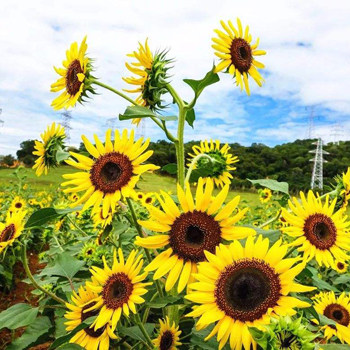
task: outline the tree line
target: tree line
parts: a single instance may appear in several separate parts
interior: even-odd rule
[[[306,190],[310,188],[310,184],[313,164],[310,160],[314,155],[308,151],[314,150],[316,146],[312,144],[317,140],[296,140],[296,141],[272,147],[267,146],[261,143],[254,143],[249,146],[243,146],[237,143],[229,144],[231,148],[230,152],[239,157],[239,162],[235,164],[237,168],[233,173],[234,177],[231,185],[235,188],[247,189],[251,187],[251,183],[246,179],[255,179],[268,178],[288,182],[292,191],[302,190]],[[324,157],[327,161],[324,165],[324,181],[326,184],[332,182],[333,177],[345,171],[350,164],[350,141],[345,141],[338,144],[330,143],[323,148],[330,154]],[[150,143],[149,149],[153,150],[154,154],[149,161],[161,167],[171,163],[176,163],[175,147],[172,144],[164,140]],[[34,149],[34,140],[28,140],[21,143],[20,148],[17,152],[17,159],[27,166],[33,166],[35,159],[32,153]],[[190,153],[193,146],[200,143],[196,141],[192,141],[185,144],[185,150],[186,154]],[[15,157],[5,156],[5,161],[10,162],[15,161]],[[86,151],[82,143],[79,148],[80,151]],[[165,171],[161,170],[162,174],[167,174]]]

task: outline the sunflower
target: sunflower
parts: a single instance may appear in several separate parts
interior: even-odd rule
[[[147,171],[155,170],[160,168],[152,164],[141,164],[149,158],[153,153],[153,151],[144,152],[148,146],[150,141],[148,138],[142,145],[143,137],[134,142],[134,131],[132,130],[128,139],[128,130],[124,129],[122,135],[116,130],[113,144],[111,140],[111,128],[106,133],[106,139],[105,146],[95,134],[94,137],[96,145],[95,147],[83,134],[82,139],[87,150],[94,158],[92,159],[83,155],[73,152],[69,153],[77,160],[69,159],[65,163],[84,171],[75,173],[62,175],[68,181],[61,184],[64,186],[74,185],[63,192],[78,192],[85,191],[85,194],[73,205],[77,205],[85,202],[83,209],[84,210],[94,205],[94,211],[97,211],[102,202],[103,210],[103,216],[106,218],[110,210],[114,210],[117,202],[123,197],[129,197],[133,194],[135,185],[138,181],[141,174]]]
[[[92,211],[92,219],[94,223],[95,228],[96,227],[100,225],[104,228],[105,227],[111,223],[113,218],[113,214],[115,210],[112,211],[110,210],[105,217],[103,214],[103,207],[100,207],[96,209],[98,210],[93,211],[95,210]]]
[[[130,310],[136,315],[136,309],[135,304],[142,304],[145,300],[141,297],[148,292],[145,287],[153,283],[149,283],[141,282],[147,277],[147,272],[140,274],[143,264],[142,256],[137,254],[136,250],[132,250],[128,258],[125,263],[122,250],[118,249],[119,262],[115,251],[114,254],[112,268],[109,268],[103,256],[104,268],[92,267],[91,271],[94,281],[87,284],[89,288],[98,294],[95,305],[86,310],[88,311],[101,309],[96,319],[93,324],[95,330],[99,329],[111,321],[112,329],[114,331],[123,311],[126,316],[129,316]]]
[[[16,196],[11,203],[9,211],[14,212],[16,212],[24,209],[26,204],[25,200],[18,196]]]
[[[342,208],[346,208],[348,204],[348,202],[350,198],[350,166],[347,170],[347,172],[342,174],[342,188],[343,188],[340,193],[340,197],[341,195],[343,200],[342,207]]]
[[[337,261],[335,261],[334,269],[339,273],[341,274],[347,272],[348,268],[348,264],[343,262]]]
[[[63,62],[63,68],[53,68],[60,77],[56,82],[51,85],[51,92],[57,92],[63,90],[63,93],[53,100],[51,106],[56,110],[65,109],[75,106],[77,102],[83,102],[83,97],[87,97],[87,91],[94,93],[91,83],[90,78],[94,78],[91,74],[92,68],[90,59],[86,55],[87,46],[86,41],[86,36],[85,36],[79,48],[77,42],[72,43],[69,50],[66,51],[66,58]]]
[[[340,210],[334,213],[334,209],[336,202],[336,198],[330,203],[328,195],[323,206],[322,201],[319,197],[316,198],[312,191],[308,191],[307,199],[302,191],[300,192],[301,204],[294,196],[293,201],[289,200],[289,206],[292,212],[291,213],[283,207],[282,212],[282,216],[290,226],[282,228],[283,232],[294,238],[290,245],[297,246],[299,251],[303,253],[305,259],[309,260],[315,258],[317,262],[320,266],[324,265],[327,267],[334,266],[336,260],[343,263],[350,258],[345,252],[350,250],[350,236],[347,229],[350,224],[347,220],[347,216],[344,215],[344,211]]]
[[[176,327],[175,322],[171,325],[168,317],[166,317],[165,321],[159,320],[160,327],[160,331],[158,336],[157,338],[153,340],[153,343],[156,348],[156,349],[163,350],[176,350],[178,345],[179,347],[181,344],[179,341],[179,337],[181,333],[181,331],[179,331],[179,327]]]
[[[97,304],[95,300],[98,296],[96,293],[82,286],[81,285],[77,294],[74,290],[71,299],[71,303],[66,303],[67,308],[70,310],[65,314],[65,318],[69,321],[65,322],[67,331],[71,331],[74,329],[87,319],[98,314],[98,310],[86,312],[86,310]],[[78,344],[87,350],[108,350],[110,339],[117,339],[117,336],[113,332],[109,323],[96,330],[89,327],[79,331],[70,339],[70,343]]]
[[[153,56],[148,44],[148,39],[145,40],[145,45],[139,44],[138,50],[126,56],[133,57],[137,61],[130,64],[126,62],[125,65],[130,72],[137,75],[137,77],[128,77],[122,79],[127,83],[137,87],[134,89],[124,89],[124,91],[132,93],[138,93],[139,95],[135,101],[138,105],[147,107],[154,111],[159,110],[164,108],[161,97],[167,91],[165,87],[166,83],[168,66],[171,60],[166,59],[166,52],[157,53]],[[131,122],[138,125],[141,120],[140,118],[136,118]]]
[[[325,336],[327,340],[334,336],[338,337],[341,342],[344,343],[350,344],[350,298],[343,293],[338,297],[335,296],[334,292],[324,292],[315,296],[314,299],[315,300],[314,305],[315,310],[319,313],[334,321],[336,324],[326,325],[322,327]]]
[[[168,248],[160,254],[144,269],[148,271],[156,271],[153,278],[157,279],[165,275],[169,272],[165,286],[167,292],[178,282],[177,289],[179,293],[184,289],[191,277],[191,274],[197,272],[197,263],[205,260],[205,250],[214,253],[217,246],[224,240],[242,239],[255,234],[255,230],[245,227],[238,227],[234,225],[245,215],[247,209],[238,212],[232,216],[232,212],[236,209],[240,199],[239,195],[234,198],[222,208],[230,187],[226,185],[216,197],[212,197],[213,186],[213,180],[207,180],[205,187],[200,177],[197,188],[195,204],[189,186],[185,192],[178,184],[177,193],[181,208],[179,208],[168,194],[162,191],[158,199],[162,210],[149,205],[150,221],[138,221],[142,226],[153,231],[163,233],[144,238],[136,237],[135,244],[149,249]]]
[[[24,223],[23,221],[27,211],[18,211],[13,213],[9,212],[7,215],[6,222],[4,223],[0,223],[0,253],[8,246],[12,245],[16,238],[20,236],[24,227]]]
[[[196,163],[195,168],[199,169],[210,168],[210,173],[204,180],[211,178],[215,181],[216,186],[222,187],[226,184],[230,184],[232,175],[229,173],[237,168],[231,165],[239,161],[237,156],[233,156],[233,155],[229,153],[230,147],[226,144],[220,149],[220,141],[216,140],[215,142],[211,139],[209,143],[207,140],[200,142],[200,145],[194,145],[192,148],[192,155],[190,152],[189,156],[192,157],[188,160],[191,162],[191,160],[200,154],[205,154],[209,156],[212,160],[212,161],[205,157],[200,158]],[[190,166],[190,163],[187,165]]]
[[[279,239],[269,250],[269,240],[259,236],[255,242],[253,237],[248,237],[244,248],[237,239],[228,246],[222,245],[216,248],[215,255],[207,251],[204,252],[209,262],[201,262],[198,267],[198,272],[195,276],[197,282],[190,284],[190,292],[185,298],[193,302],[201,304],[193,307],[193,311],[186,316],[193,317],[200,317],[196,324],[198,330],[205,328],[210,324],[217,322],[211,333],[207,336],[206,340],[217,334],[220,350],[230,338],[230,348],[240,350],[242,346],[247,350],[256,345],[249,331],[248,327],[262,328],[270,323],[270,318],[296,314],[295,307],[308,307],[309,304],[289,295],[288,293],[312,291],[315,287],[307,287],[294,282],[294,278],[304,269],[306,263],[296,263],[301,260],[297,258],[283,259],[287,252],[287,247]]]
[[[266,188],[260,191],[259,192],[259,198],[261,203],[265,203],[269,202],[272,196],[272,193],[270,189]]]
[[[243,91],[243,84],[248,95],[250,94],[248,79],[249,74],[259,86],[262,86],[263,79],[257,69],[266,67],[260,62],[255,60],[254,56],[266,55],[265,51],[257,49],[259,44],[259,38],[254,45],[251,44],[252,38],[250,33],[249,35],[249,26],[247,26],[243,33],[243,28],[240,19],[237,18],[237,24],[238,28],[237,30],[229,19],[228,26],[224,21],[220,21],[224,31],[218,30],[219,29],[214,30],[218,37],[212,38],[213,44],[212,46],[215,51],[215,55],[221,59],[220,63],[215,68],[215,72],[225,71],[236,77],[236,85],[238,86],[238,84]]]
[[[48,170],[52,167],[56,167],[58,164],[56,157],[58,150],[64,148],[63,141],[66,137],[64,128],[59,124],[52,123],[52,124],[48,126],[45,132],[41,134],[42,141],[35,141],[35,150],[32,154],[39,156],[39,157],[35,162],[33,169],[36,169],[36,175],[41,176],[44,172],[47,176]]]

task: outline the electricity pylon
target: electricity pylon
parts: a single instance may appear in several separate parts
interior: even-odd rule
[[[308,151],[311,153],[315,153],[315,157],[309,161],[315,162],[314,163],[311,182],[311,189],[317,188],[322,190],[323,188],[323,163],[328,162],[322,157],[325,155],[329,154],[329,153],[323,150],[323,142],[321,138],[318,138],[317,142],[312,143],[315,145],[317,145],[316,150]]]
[[[64,127],[66,136],[66,141],[69,143],[71,139],[70,136],[70,131],[72,128],[70,125],[71,120],[72,118],[71,113],[70,111],[66,111],[62,113],[62,126]]]

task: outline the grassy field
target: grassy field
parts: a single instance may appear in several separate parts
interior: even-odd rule
[[[62,175],[65,174],[77,171],[69,167],[60,167],[53,170],[46,176],[37,177],[32,169],[28,168],[22,168],[20,171],[21,176],[25,176],[24,183],[28,183],[34,190],[44,190],[49,187],[53,187],[57,188],[63,180]],[[176,183],[175,178],[147,173],[142,176],[142,178],[138,184],[139,190],[146,192],[156,192],[162,189],[176,193]],[[18,180],[14,174],[15,170],[13,169],[0,169],[0,190],[3,190],[5,186],[11,183],[16,184]],[[241,195],[241,200],[246,201],[248,205],[256,205],[259,201],[257,192],[245,192],[229,191],[229,199],[238,194]]]

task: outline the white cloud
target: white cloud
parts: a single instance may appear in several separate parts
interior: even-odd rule
[[[50,120],[56,120],[60,116],[49,108],[54,95],[49,92],[49,86],[57,77],[51,66],[59,65],[70,42],[81,39],[87,33],[90,57],[95,58],[96,74],[102,81],[121,89],[127,86],[120,78],[128,74],[124,64],[127,53],[135,49],[137,42],[149,37],[152,48],[171,48],[170,55],[176,58],[173,83],[186,100],[191,100],[192,90],[182,82],[183,78],[201,78],[211,67],[214,55],[210,46],[214,28],[218,27],[219,20],[240,16],[245,24],[249,23],[253,37],[261,37],[261,47],[268,51],[268,55],[260,60],[266,64],[266,84],[262,89],[252,85],[252,94],[272,99],[285,100],[300,106],[316,105],[321,109],[327,108],[329,123],[334,123],[336,118],[343,122],[350,113],[349,84],[350,68],[348,39],[350,34],[350,3],[345,0],[334,2],[324,1],[236,1],[155,1],[79,1],[62,0],[58,2],[39,0],[32,2],[17,0],[2,4],[2,18],[0,22],[0,106],[3,110],[4,127],[1,131],[0,153],[10,152],[14,153],[22,139],[38,137]],[[261,118],[258,104],[256,115],[248,115],[246,106],[241,101],[241,93],[233,86],[231,77],[221,75],[221,82],[208,88],[198,102],[196,128],[193,132],[189,127],[186,139],[209,137],[219,138],[227,141],[249,143],[252,138],[257,142],[263,142],[269,137],[274,137],[278,143],[302,135],[306,122],[289,123],[299,115],[282,115],[280,123],[255,131],[254,118]],[[72,144],[79,144],[81,134],[103,133],[106,128],[106,119],[117,117],[128,104],[108,91],[97,89],[101,95],[95,96],[86,106],[78,106],[73,112]],[[154,139],[161,138],[162,134],[151,121],[147,121],[146,133]],[[344,127],[344,138],[350,138],[349,128]],[[329,126],[319,130],[327,135]],[[130,123],[117,124],[130,127]]]

